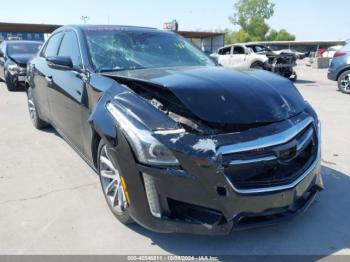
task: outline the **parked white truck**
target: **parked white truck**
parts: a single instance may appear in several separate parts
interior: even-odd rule
[[[226,46],[218,50],[218,53],[213,56],[217,58],[218,63],[224,67],[242,69],[247,69],[251,68],[256,69],[263,69],[271,71],[281,75],[288,78],[296,79],[296,75],[293,69],[294,66],[296,66],[296,61],[297,57],[293,54],[289,53],[285,53],[277,54],[271,50],[262,45],[251,43],[246,44],[237,44]]]

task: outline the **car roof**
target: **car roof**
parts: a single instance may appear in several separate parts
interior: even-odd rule
[[[232,44],[226,45],[220,48],[219,50],[231,47],[238,46],[246,46],[246,44],[242,43],[235,43],[237,44]]]
[[[26,40],[5,40],[2,42],[7,43],[36,43],[41,44],[44,42],[40,41]]]
[[[174,33],[170,31],[160,30],[155,28],[145,27],[134,26],[120,25],[92,25],[88,24],[90,25],[68,25],[58,28],[55,32],[63,31],[68,29],[72,29],[80,31],[88,32],[89,31],[106,31],[111,30],[120,31],[124,31],[153,32],[161,32]]]

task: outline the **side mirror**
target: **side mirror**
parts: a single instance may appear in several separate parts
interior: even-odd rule
[[[46,58],[47,63],[49,67],[54,69],[61,70],[74,70],[74,66],[73,65],[72,60],[70,57],[54,56],[55,57],[50,57]]]

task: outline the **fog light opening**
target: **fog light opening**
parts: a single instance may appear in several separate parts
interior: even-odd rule
[[[227,197],[228,195],[227,189],[224,187],[217,187],[217,191],[218,195],[223,197]]]
[[[143,173],[143,177],[146,191],[146,194],[150,210],[151,213],[154,217],[161,218],[162,214],[161,213],[161,209],[158,194],[155,187],[154,178],[151,176],[147,174]]]

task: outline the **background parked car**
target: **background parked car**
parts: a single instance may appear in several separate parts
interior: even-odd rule
[[[334,46],[327,48],[325,52],[323,54],[322,52],[322,57],[333,58],[336,52],[343,48],[343,46],[341,45],[337,45],[339,46]]]
[[[307,55],[307,53],[303,53],[296,50],[288,49],[284,49],[280,50],[274,51],[274,53],[279,54],[293,54],[299,59],[304,59]]]
[[[342,49],[335,53],[331,63],[331,65],[328,72],[328,77],[329,79],[334,81],[338,81],[338,87],[341,92],[348,94],[350,94],[350,44],[345,45]]]
[[[241,44],[237,44],[235,45],[227,46],[223,48],[218,51],[218,63],[224,67],[237,68],[243,69],[248,68],[263,69],[265,64],[268,60],[267,55],[260,53],[266,50],[263,46],[257,49],[256,52],[245,45]]]
[[[37,53],[42,45],[42,42],[32,41],[5,41],[0,44],[0,78],[6,82],[7,87],[9,91],[13,91],[19,88],[25,84],[27,62]]]
[[[296,79],[296,75],[293,69],[294,66],[296,66],[296,55],[288,53],[278,54],[266,47],[262,45],[251,43],[246,44],[237,44],[229,46],[224,47],[219,50],[217,56],[218,63],[224,67],[242,69],[247,69],[251,68],[256,69],[262,69],[270,71],[278,74],[283,76],[287,78],[291,78]]]
[[[326,51],[326,49],[322,48],[318,48],[320,49],[317,49],[315,56],[318,57],[322,57],[323,53],[327,52]]]

